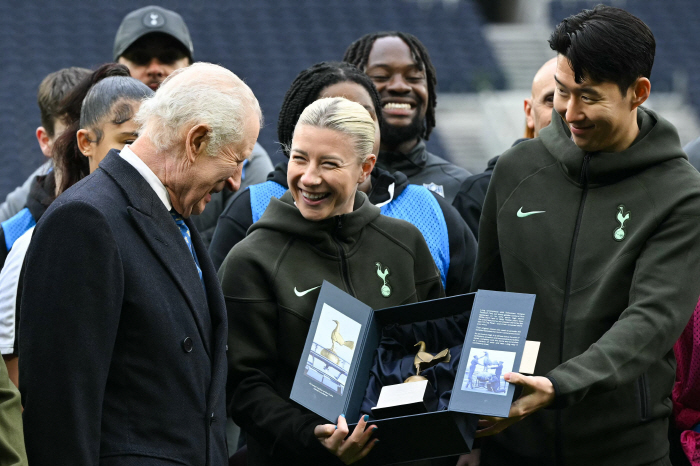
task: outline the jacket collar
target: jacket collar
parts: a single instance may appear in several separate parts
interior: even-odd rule
[[[393,173],[375,166],[371,174],[371,179],[372,187],[370,191],[367,195],[370,202],[374,205],[380,206],[390,202],[399,197],[409,183],[406,175],[399,171]]]
[[[638,107],[637,121],[641,132],[629,148],[623,151],[614,153],[604,152],[590,153],[588,172],[589,184],[610,184],[650,167],[674,158],[687,157],[682,150],[676,129],[669,122],[652,111],[643,107]],[[561,116],[553,109],[551,124],[540,131],[540,139],[552,156],[558,161],[566,175],[576,183],[580,183],[582,166],[585,154],[572,140],[570,130]]]
[[[112,149],[98,167],[105,171],[122,189],[129,202],[133,207],[146,215],[151,216],[160,211],[162,211],[169,215],[163,204],[150,186],[135,168],[134,168],[119,155],[119,151]]]
[[[288,161],[284,161],[286,162],[281,162],[274,166],[274,170],[269,173],[266,180],[275,182],[288,189],[287,180],[287,175]]]
[[[403,154],[399,152],[389,151],[381,151],[378,157],[377,166],[391,172],[400,171],[409,177],[411,177],[421,172],[428,162],[428,153],[423,139],[419,139],[419,141],[409,153]]]
[[[306,220],[295,205],[291,194],[288,190],[279,200],[273,198],[260,220],[252,225],[248,233],[249,234],[258,229],[267,229],[281,232],[302,238],[310,244],[325,253],[334,256],[338,256],[338,243],[348,252],[353,249],[357,244],[361,230],[380,215],[380,209],[369,202],[366,195],[358,191],[355,195],[353,212],[317,221]]]
[[[146,163],[136,154],[132,151],[130,146],[126,145],[119,153],[119,156],[136,169],[156,194],[169,212],[172,208],[172,204],[170,200],[170,196],[166,188],[162,182]]]

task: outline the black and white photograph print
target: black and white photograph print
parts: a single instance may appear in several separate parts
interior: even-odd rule
[[[321,383],[339,395],[343,394],[346,381],[362,326],[357,322],[343,314],[329,305],[324,303],[304,372],[306,376]]]
[[[472,347],[470,351],[461,390],[475,392],[505,396],[508,390],[508,383],[504,380],[503,375],[513,370],[514,361],[516,352],[498,351]]]

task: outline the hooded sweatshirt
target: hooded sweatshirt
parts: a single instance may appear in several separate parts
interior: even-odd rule
[[[355,195],[354,212],[315,222],[305,219],[294,205],[292,196],[288,191],[280,200],[272,199],[262,218],[252,226],[248,236],[231,250],[219,271],[229,317],[228,359],[229,369],[227,396],[230,415],[248,434],[248,464],[335,464],[335,460],[313,435],[315,426],[328,423],[315,414],[288,400],[322,282],[326,280],[375,309],[444,297],[439,275],[421,233],[407,222],[382,216],[378,207],[372,205],[362,192]],[[378,274],[378,269],[388,273],[383,280]],[[385,284],[391,289],[388,295],[381,290]]]
[[[504,154],[496,165],[481,217],[479,250],[473,288],[537,294],[528,339],[542,342],[534,375],[548,376],[557,392],[551,409],[540,410],[490,439],[483,444],[482,464],[633,465],[653,463],[668,453],[667,429],[675,367],[672,348],[691,315],[700,290],[700,176],[687,161],[674,126],[653,112],[640,107],[637,116],[640,133],[629,149],[615,153],[585,153],[572,142],[568,128],[559,115],[553,112],[552,123],[535,139],[521,143]]]
[[[419,228],[427,243],[440,272],[447,296],[467,293],[470,288],[477,245],[474,236],[455,209],[450,206],[440,195],[410,184],[407,176],[400,172],[391,173],[375,166],[371,176],[371,189],[367,196],[370,202],[380,208],[383,215],[408,221]],[[220,216],[209,250],[214,266],[218,268],[232,247],[244,238],[251,225],[259,219],[273,197],[280,198],[287,189],[287,164],[278,164],[268,177],[267,181],[238,193]]]

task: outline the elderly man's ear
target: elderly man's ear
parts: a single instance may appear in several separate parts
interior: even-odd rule
[[[197,124],[190,129],[186,137],[186,155],[190,163],[194,163],[199,156],[206,155],[209,139],[209,134],[211,130],[210,126],[206,124]]]

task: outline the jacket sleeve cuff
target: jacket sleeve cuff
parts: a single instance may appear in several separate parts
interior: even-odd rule
[[[555,393],[555,395],[553,403],[549,405],[546,409],[561,409],[567,406],[566,405],[564,398],[561,394],[559,386],[555,378],[551,376],[546,376],[547,379],[549,379],[553,386]]]

